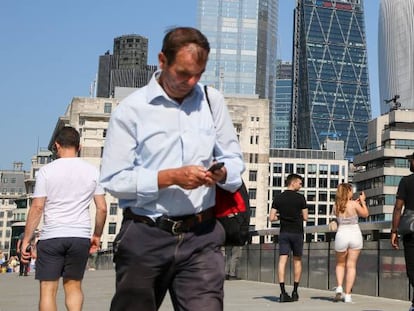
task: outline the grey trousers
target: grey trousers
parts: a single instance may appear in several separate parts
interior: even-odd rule
[[[236,272],[237,266],[241,256],[242,251],[242,247],[240,246],[229,246],[225,247],[225,258],[226,263],[225,270],[226,274],[232,276],[236,276]]]
[[[111,311],[121,311],[137,310],[154,311],[159,309],[167,291],[169,292],[175,311],[223,311],[224,258],[220,247],[224,243],[225,233],[221,225],[214,219],[213,220],[199,225],[195,231],[175,236],[156,227],[131,220],[124,220],[121,229],[114,242],[114,259],[116,270],[116,291],[111,303]]]

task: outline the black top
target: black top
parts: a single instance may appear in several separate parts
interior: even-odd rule
[[[400,182],[398,187],[397,194],[397,199],[400,199],[404,201],[404,207],[410,210],[414,210],[414,196],[413,192],[414,188],[414,174],[411,174],[411,175],[403,177]]]
[[[272,208],[278,210],[279,214],[280,224],[280,232],[301,233],[303,234],[304,231],[303,226],[303,221],[302,210],[307,208],[306,203],[305,197],[301,194],[295,191],[287,190],[280,194],[275,197],[272,204]]]

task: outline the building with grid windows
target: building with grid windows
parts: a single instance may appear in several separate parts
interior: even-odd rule
[[[381,113],[385,113],[393,108],[393,103],[389,103],[385,102],[398,94],[401,108],[414,109],[414,59],[413,55],[414,47],[414,0],[381,0],[380,5],[378,40],[378,59]]]
[[[414,110],[407,110],[393,110],[371,121],[368,128],[368,137],[366,150],[354,158],[354,165],[358,168],[353,178],[358,191],[364,190],[367,196],[367,204],[370,210],[369,221],[388,221],[392,220],[392,214],[399,182],[403,176],[411,174],[409,170],[409,163],[405,155],[413,154],[414,148]]]
[[[12,224],[21,220],[25,220],[26,210],[26,192],[25,181],[28,177],[28,173],[22,169],[24,163],[18,162],[14,162],[12,170],[0,170],[0,249],[8,259],[10,255],[16,255],[15,246],[18,238],[13,236],[12,228]]]
[[[295,12],[294,24],[293,75],[292,140],[292,147],[318,149],[326,138],[335,139],[344,141],[345,154],[346,158],[350,159],[363,150],[368,131],[368,122],[371,117],[371,112],[364,17],[363,6],[363,0],[298,0]]]
[[[272,101],[274,96],[276,68],[276,51],[278,0],[198,0],[198,17],[197,26],[207,37],[210,43],[211,49],[206,70],[202,77],[202,82],[215,87],[221,91],[227,96],[253,96]]]

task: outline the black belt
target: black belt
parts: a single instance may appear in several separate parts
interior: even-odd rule
[[[148,224],[146,225],[157,227],[174,235],[178,235],[182,233],[189,232],[194,230],[196,226],[202,223],[215,218],[214,210],[211,208],[196,214],[176,217],[168,217],[164,215],[155,219],[155,221],[149,217],[145,216],[138,215],[133,213],[130,208],[125,208],[123,214],[124,219],[131,220],[138,222]]]

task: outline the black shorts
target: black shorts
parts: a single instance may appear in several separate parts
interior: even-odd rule
[[[297,257],[301,257],[303,253],[303,247],[304,243],[303,239],[303,235],[302,233],[298,233],[282,232],[279,236],[279,255],[288,255],[292,250],[293,256]]]
[[[37,246],[37,255],[36,264],[35,279],[42,281],[52,281],[57,280],[61,277],[73,280],[82,280],[83,278],[89,254],[90,244],[90,239],[86,238],[79,238],[70,237],[66,238],[56,238],[43,240],[39,240]]]

